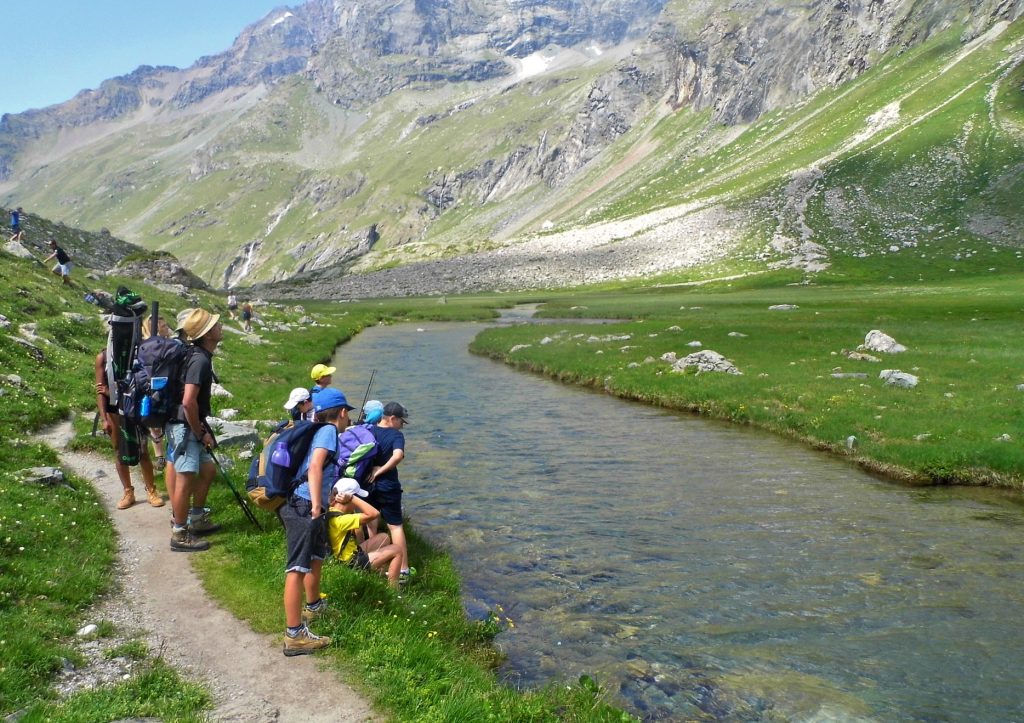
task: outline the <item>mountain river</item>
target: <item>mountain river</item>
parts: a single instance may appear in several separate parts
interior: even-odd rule
[[[370,328],[337,350],[335,383],[358,404],[372,368],[377,370],[371,397],[405,403],[411,412],[406,459],[401,466],[406,512],[416,529],[450,552],[463,580],[464,605],[478,619],[498,605],[513,622],[495,641],[508,657],[502,672],[511,685],[532,686],[590,675],[613,694],[616,703],[647,720],[1024,720],[1024,550],[1024,505],[1013,495],[988,490],[906,487],[874,478],[847,463],[768,434],[622,400],[559,384],[468,353],[467,346],[482,324],[422,323]]]

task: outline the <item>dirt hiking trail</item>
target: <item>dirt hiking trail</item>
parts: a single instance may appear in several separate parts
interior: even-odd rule
[[[81,478],[90,480],[99,493],[118,533],[117,589],[98,603],[83,623],[109,620],[118,626],[141,631],[152,650],[188,678],[204,683],[212,693],[213,705],[209,720],[229,722],[328,723],[383,720],[364,698],[331,671],[323,668],[316,656],[283,657],[281,634],[269,636],[258,633],[210,600],[191,566],[191,556],[204,553],[178,553],[169,551],[169,504],[155,509],[147,503],[139,469],[132,469],[138,504],[121,512],[115,507],[123,492],[110,455],[70,451],[64,448],[73,435],[70,421],[44,431],[43,440],[59,452],[64,468]],[[267,600],[267,608],[273,613],[279,607],[280,600]],[[218,533],[210,538],[216,546]]]

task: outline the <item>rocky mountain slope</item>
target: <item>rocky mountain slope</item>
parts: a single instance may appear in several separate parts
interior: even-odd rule
[[[957,244],[1020,239],[1020,216],[1008,199],[1021,190],[1021,16],[1024,0],[765,3],[668,0],[449,1],[344,3],[318,0],[272,14],[243,31],[230,50],[183,70],[145,67],[56,107],[0,118],[0,199],[87,227],[107,227],[150,248],[171,249],[214,286],[287,280],[287,289],[329,287],[338,295],[383,285],[397,293],[475,286],[561,285],[671,272],[700,276],[791,265],[812,271],[910,242]],[[911,178],[952,167],[960,171],[911,186]],[[929,224],[920,219],[937,206],[940,214]]]

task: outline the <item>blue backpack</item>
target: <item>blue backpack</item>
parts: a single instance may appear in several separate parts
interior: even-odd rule
[[[351,426],[339,434],[338,445],[337,465],[339,470],[339,477],[353,478],[363,486],[378,448],[376,439],[372,433],[369,424]]]
[[[177,417],[184,392],[184,375],[185,365],[196,348],[179,341],[154,335],[144,340],[139,344],[132,369],[127,378],[122,394],[122,412],[127,419],[150,428],[162,428],[168,421]]]
[[[302,482],[299,471],[308,454],[316,433],[330,423],[318,423],[301,420],[290,426],[284,425],[269,436],[259,457],[253,461],[247,486],[250,499],[261,508],[273,511],[279,508]],[[325,467],[335,463],[336,455],[329,452]]]

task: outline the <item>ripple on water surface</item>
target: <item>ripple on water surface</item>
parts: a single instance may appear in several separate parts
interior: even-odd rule
[[[372,397],[401,400],[412,412],[407,458],[401,468],[407,511],[421,531],[450,549],[464,581],[467,609],[480,612],[500,603],[517,625],[497,638],[508,657],[509,680],[524,686],[591,673],[620,696],[621,702],[648,719],[699,717],[744,720],[942,719],[1007,720],[1024,718],[1018,657],[1024,638],[1017,621],[1024,615],[1024,566],[1016,551],[1024,515],[1012,498],[984,491],[902,488],[873,478],[844,463],[773,437],[559,385],[465,352],[479,325],[438,324],[418,333],[406,326],[372,328],[338,350],[339,384],[347,391],[360,389],[372,367],[378,370]]]

